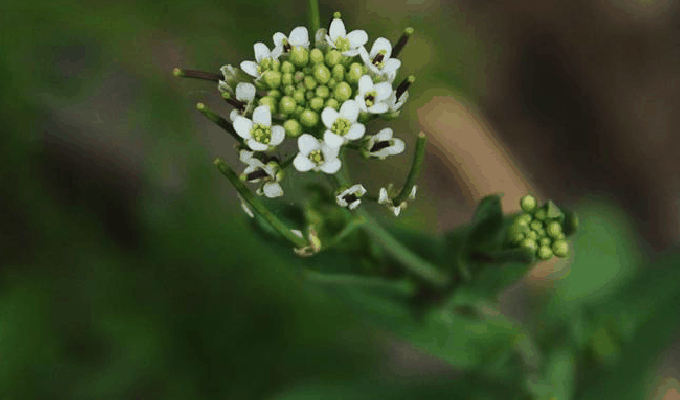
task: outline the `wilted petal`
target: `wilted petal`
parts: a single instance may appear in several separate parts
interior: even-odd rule
[[[249,119],[245,118],[241,116],[237,116],[233,123],[233,126],[239,136],[245,139],[249,139],[251,137],[251,133],[253,122]]]
[[[244,61],[240,63],[240,68],[246,73],[252,76],[257,77],[259,76],[257,69],[258,65],[256,62],[252,61]]]
[[[335,159],[325,162],[320,168],[323,172],[331,174],[336,173],[341,167],[341,162],[339,159],[335,158]]]
[[[322,113],[321,117],[322,121],[327,128],[331,128],[333,123],[337,118],[340,115],[334,109],[330,107],[326,107],[322,112]]]
[[[285,130],[282,126],[276,125],[271,128],[271,138],[270,145],[272,146],[276,146],[283,142],[283,141],[285,137]]]
[[[386,204],[388,201],[388,194],[386,188],[380,188],[379,191],[379,196],[378,203],[381,204]]]
[[[296,157],[294,161],[294,165],[297,170],[301,172],[305,172],[310,170],[311,169],[316,165],[304,155],[303,155],[301,151]]]
[[[342,20],[338,18],[334,18],[330,25],[329,34],[330,37],[333,42],[339,37],[343,36],[343,38],[346,34],[346,32],[344,24]]]
[[[255,124],[259,124],[267,126],[271,126],[271,113],[269,105],[261,105],[254,109],[253,116],[253,121]]]

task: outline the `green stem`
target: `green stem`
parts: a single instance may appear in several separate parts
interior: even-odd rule
[[[407,180],[400,193],[394,198],[393,203],[397,208],[410,194],[418,178],[422,165],[424,159],[425,151],[426,137],[424,133],[420,132],[417,139],[414,158],[412,164],[411,169],[408,175]]]
[[[202,113],[205,117],[219,126],[224,129],[242,145],[244,144],[244,140],[238,135],[233,127],[230,122],[209,110],[205,104],[201,103],[197,103],[196,106],[197,110]]]
[[[345,285],[359,287],[368,287],[376,289],[382,289],[395,295],[401,297],[410,297],[415,293],[416,289],[415,285],[410,280],[391,281],[376,277],[365,277],[356,275],[342,274],[328,274],[311,271],[305,271],[304,274],[306,280],[322,284],[335,285]]]
[[[355,212],[367,221],[363,226],[369,235],[384,247],[385,250],[398,260],[401,265],[414,275],[436,287],[443,288],[449,283],[449,278],[443,274],[433,265],[420,257],[407,248],[387,231],[367,212],[362,207]],[[349,186],[350,182],[348,177],[346,167],[334,175],[340,186]]]
[[[309,20],[312,38],[314,38],[317,32],[320,28],[320,16],[319,9],[318,0],[309,0],[309,11],[308,9],[309,16]]]
[[[352,218],[342,231],[337,234],[323,249],[328,249],[333,247],[336,245],[351,233],[364,224],[365,224],[366,220],[361,216],[356,216]]]
[[[220,172],[225,175],[252,210],[265,220],[277,231],[285,238],[299,248],[303,248],[309,245],[306,239],[299,237],[291,232],[280,219],[279,219],[265,207],[253,193],[240,180],[237,174],[222,160],[218,158],[213,162]]]

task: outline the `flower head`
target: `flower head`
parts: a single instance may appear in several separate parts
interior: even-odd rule
[[[398,207],[393,204],[394,196],[392,196],[393,190],[393,185],[389,184],[386,188],[380,188],[379,192],[379,196],[378,203],[383,204],[389,209],[397,216],[400,214],[401,209],[405,209],[408,205],[407,201],[411,200],[415,199],[416,192],[418,187],[414,185],[409,196],[407,200],[402,202]]]
[[[361,197],[367,192],[363,185],[357,184],[343,191],[336,195],[336,202],[339,206],[354,210],[357,206],[361,204]]]
[[[227,92],[233,94],[234,92],[234,86],[237,82],[237,78],[238,70],[230,64],[222,67],[220,70],[224,77],[224,80],[220,80],[218,83],[218,90],[221,92]]]
[[[383,160],[389,156],[401,153],[405,147],[403,141],[393,137],[393,132],[391,128],[384,128],[375,135],[371,136],[364,145],[363,154],[367,157],[379,158],[379,159]]]
[[[241,82],[236,85],[236,89],[235,94],[236,100],[241,106],[237,108],[234,108],[230,114],[230,120],[233,122],[237,116],[243,116],[253,111],[254,100],[256,93],[256,89],[254,85],[250,83]]]
[[[364,51],[359,52],[365,64],[373,75],[387,81],[391,82],[395,79],[397,72],[401,65],[401,61],[395,58],[390,58],[392,51],[391,43],[386,38],[380,37],[375,40],[370,52]]]
[[[241,175],[241,180],[251,183],[258,183],[262,181],[265,182],[257,189],[256,193],[261,196],[263,194],[267,197],[271,198],[278,197],[283,195],[283,191],[279,183],[283,177],[283,172],[278,163],[272,161],[266,164],[265,164],[258,159],[253,157],[248,160],[248,165]]]
[[[262,43],[256,43],[254,46],[255,57],[256,61],[245,61],[241,62],[240,67],[246,73],[256,78],[260,78],[265,71],[272,70],[277,62],[278,64],[278,58],[280,54],[276,52],[270,52],[267,46]]]
[[[363,30],[355,30],[347,34],[343,21],[339,18],[334,18],[330,26],[326,39],[329,46],[341,52],[345,56],[351,57],[359,54],[368,40],[368,34]]]
[[[306,27],[297,27],[291,31],[290,35],[287,38],[282,32],[277,32],[273,37],[275,48],[272,53],[273,53],[278,55],[291,52],[292,47],[301,47],[308,49],[310,44],[308,32]]]
[[[299,171],[304,172],[311,170],[320,171],[331,174],[337,173],[341,166],[341,162],[338,158],[339,151],[339,147],[331,147],[308,134],[304,134],[298,138],[299,152],[294,161],[295,168]]]
[[[392,94],[392,87],[390,82],[383,82],[374,84],[370,76],[364,75],[359,79],[358,86],[358,93],[355,99],[357,105],[360,111],[366,112],[374,114],[379,114],[387,112],[389,108],[386,102]]]
[[[261,151],[270,150],[281,143],[285,137],[285,129],[281,126],[271,126],[271,114],[269,105],[261,105],[254,109],[252,120],[246,118],[241,116],[236,116],[233,122],[234,128],[239,136],[243,138],[250,149],[257,151]]]
[[[338,148],[349,141],[359,139],[365,135],[365,127],[363,124],[356,122],[359,110],[354,100],[347,100],[342,105],[339,112],[329,106],[323,110],[321,118],[327,129],[324,134],[324,140],[329,146]]]

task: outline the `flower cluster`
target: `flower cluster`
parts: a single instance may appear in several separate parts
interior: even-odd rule
[[[565,221],[565,215],[550,201],[539,207],[536,198],[529,194],[521,197],[520,206],[523,212],[515,217],[512,225],[508,231],[508,239],[514,246],[528,249],[541,260],[549,260],[554,256],[565,258],[569,256],[569,245],[562,227]]]

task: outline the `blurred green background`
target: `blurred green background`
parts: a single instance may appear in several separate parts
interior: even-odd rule
[[[339,300],[301,282],[302,261],[252,234],[232,189],[211,164],[216,156],[235,162],[231,138],[199,115],[193,107],[198,100],[227,115],[213,83],[172,78],[172,67],[211,71],[252,58],[254,41],[270,44],[272,34],[306,24],[305,3],[290,1],[138,3],[125,0],[110,4],[68,1],[27,1],[0,4],[0,79],[2,135],[0,277],[0,399],[231,399],[272,398],[298,386],[302,391],[287,398],[360,398],[441,398],[454,388],[464,392],[470,383],[456,381],[459,372],[419,353],[358,317]],[[334,11],[341,11],[348,29],[365,28],[371,41],[379,35],[396,40],[405,27],[414,26],[417,34],[403,52],[403,75],[414,72],[418,80],[402,118],[393,125],[396,131],[419,131],[416,110],[429,100],[417,96],[431,89],[444,90],[475,105],[488,97],[486,70],[505,50],[489,38],[482,24],[471,24],[464,3],[405,3],[386,11],[383,3],[321,3],[322,26]],[[577,239],[570,277],[555,293],[563,310],[616,293],[618,279],[634,273],[635,266],[652,257],[630,224],[631,214],[605,198],[571,202],[582,212],[586,237]],[[440,195],[432,184],[398,224],[435,233],[439,214],[428,199]],[[406,171],[401,160],[391,160],[373,169],[369,178],[385,181]],[[593,280],[593,268],[602,275]]]

